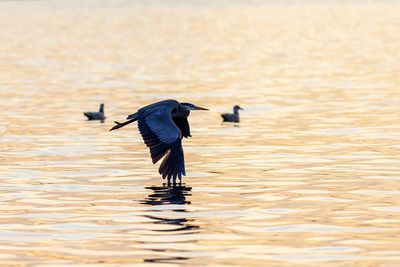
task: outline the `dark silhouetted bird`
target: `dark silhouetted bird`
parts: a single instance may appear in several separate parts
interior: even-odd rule
[[[104,112],[104,106],[103,102],[100,106],[99,112],[85,112],[84,115],[90,120],[103,120],[105,119]]]
[[[240,106],[236,105],[233,108],[233,114],[227,113],[221,114],[221,118],[222,117],[224,122],[240,122],[239,115],[238,109],[243,110]]]
[[[186,175],[184,161],[184,157],[181,140],[184,137],[191,137],[189,124],[187,118],[190,114],[190,110],[208,110],[208,109],[196,106],[190,103],[181,103],[175,100],[164,100],[144,107],[140,109],[135,113],[128,116],[126,121],[122,123],[115,121],[116,124],[110,131],[123,127],[128,124],[138,120],[138,127],[145,144],[149,147],[153,165],[166,155],[159,168],[159,172],[165,180],[166,177],[169,185],[171,177],[176,184],[176,176],[181,181],[182,175]]]

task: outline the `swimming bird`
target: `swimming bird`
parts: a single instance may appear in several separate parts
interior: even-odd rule
[[[233,108],[233,114],[227,113],[221,114],[221,118],[222,117],[224,122],[239,122],[239,114],[238,109],[243,110],[240,106],[236,105]]]
[[[90,120],[103,120],[105,119],[104,112],[104,106],[103,102],[100,106],[99,112],[85,112],[84,115]]]
[[[181,103],[175,100],[165,100],[151,104],[140,109],[135,113],[128,116],[126,121],[122,123],[115,121],[116,124],[110,131],[118,129],[138,120],[138,128],[146,146],[149,147],[153,164],[157,163],[162,158],[164,158],[159,168],[159,174],[162,174],[163,179],[167,178],[169,185],[171,177],[175,186],[177,176],[182,182],[182,175],[186,175],[185,171],[184,156],[181,141],[183,137],[191,137],[189,124],[187,118],[192,110],[209,110],[189,103]]]

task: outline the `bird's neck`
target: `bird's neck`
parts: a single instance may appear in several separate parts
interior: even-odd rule
[[[178,111],[178,112],[172,114],[172,117],[175,118],[187,118],[189,116],[190,112],[191,111],[186,108],[181,106],[179,106]]]

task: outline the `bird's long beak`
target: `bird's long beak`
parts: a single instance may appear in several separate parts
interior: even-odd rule
[[[209,110],[209,109],[197,106],[195,106],[194,105],[193,110]]]

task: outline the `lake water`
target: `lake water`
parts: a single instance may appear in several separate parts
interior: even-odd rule
[[[291,266],[295,265],[312,266],[393,266],[400,263],[400,5],[397,1],[266,1],[89,1],[32,1],[0,2],[0,152],[0,264],[40,266],[81,264],[138,265],[151,263],[168,266]],[[183,141],[187,171],[183,188],[167,189],[157,171],[159,164],[153,165],[135,124],[109,133],[115,119],[120,121],[144,105],[170,98],[207,107],[210,111],[192,112],[189,118],[193,137]],[[221,123],[220,113],[229,112],[236,103],[243,107],[240,124]],[[106,122],[87,121],[81,112],[96,111],[101,102],[105,103]]]

